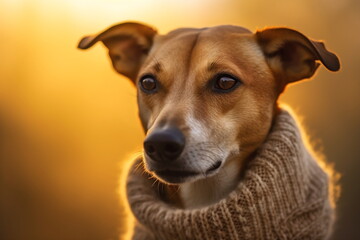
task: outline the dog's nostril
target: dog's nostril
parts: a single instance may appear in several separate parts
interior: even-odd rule
[[[169,144],[165,144],[164,149],[165,152],[169,154],[174,154],[178,153],[179,150],[180,152],[180,146],[178,144],[168,143]]]
[[[148,144],[143,147],[145,147],[145,151],[149,154],[154,154],[156,151],[155,147],[151,145]]]

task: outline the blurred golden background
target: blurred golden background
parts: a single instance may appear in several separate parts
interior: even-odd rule
[[[123,165],[134,152],[141,150],[143,135],[137,115],[135,90],[128,80],[113,71],[103,46],[99,44],[87,52],[77,50],[76,45],[82,36],[98,32],[115,23],[130,20],[142,21],[157,28],[161,34],[178,27],[200,27],[224,24],[236,24],[254,30],[268,26],[286,26],[294,28],[314,39],[324,39],[329,49],[337,53],[341,60],[342,68],[340,73],[331,73],[321,67],[313,81],[307,81],[288,88],[281,100],[289,104],[302,116],[312,139],[342,175],[342,194],[338,206],[338,221],[333,239],[360,239],[360,186],[360,98],[360,2],[356,0],[304,0],[282,1],[250,0],[81,0],[1,0],[0,5],[0,132],[0,239],[9,240],[102,240],[113,239],[124,230],[123,200],[118,197],[119,176]]]

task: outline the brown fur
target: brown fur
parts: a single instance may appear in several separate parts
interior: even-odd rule
[[[297,31],[284,28],[265,29],[254,34],[245,28],[233,26],[223,26],[199,29],[179,29],[164,35],[156,35],[153,29],[144,25],[133,23],[124,23],[113,27],[98,35],[84,38],[80,43],[79,48],[87,48],[99,40],[103,41],[108,49],[114,66],[117,71],[129,77],[136,85],[138,89],[138,102],[140,116],[145,132],[150,133],[166,126],[176,126],[185,136],[187,144],[181,159],[175,162],[171,167],[177,170],[200,171],[199,177],[186,180],[179,184],[181,200],[186,208],[200,207],[217,201],[230,192],[238,181],[243,167],[246,162],[266,138],[277,110],[277,98],[288,83],[311,77],[318,67],[320,61],[329,69],[335,71],[339,69],[339,62],[335,55],[327,51],[322,43],[312,41]],[[211,87],[211,81],[216,74],[225,72],[241,80],[242,84],[234,90],[226,93],[215,93]],[[147,94],[140,90],[137,83],[141,77],[148,74],[155,75],[160,89],[154,94]],[[219,156],[223,156],[221,168],[209,176],[206,171],[214,162]],[[145,155],[145,164],[150,172],[163,167],[158,163],[154,163]],[[106,34],[112,37],[106,38]]]

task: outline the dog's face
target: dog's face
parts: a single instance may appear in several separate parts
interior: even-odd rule
[[[318,65],[317,60],[322,61],[329,70],[338,70],[338,62],[336,56],[327,51],[321,43],[309,40],[298,32],[288,29],[269,29],[254,34],[244,28],[232,26],[222,26],[204,29],[178,29],[166,35],[157,35],[155,31],[146,26],[133,23],[125,23],[113,27],[98,35],[84,38],[80,44],[79,48],[87,48],[100,40],[107,46],[115,69],[131,79],[137,88],[140,118],[147,136],[144,142],[145,166],[160,179],[168,183],[180,183],[194,181],[214,175],[227,165],[234,161],[240,163],[263,142],[271,126],[278,96],[288,83],[312,76]]]
[[[259,46],[255,43],[254,36],[242,28],[228,28],[220,27],[209,29],[205,31],[192,29],[178,30],[167,35],[157,38],[149,56],[140,69],[137,81],[139,109],[141,119],[147,131],[147,137],[145,141],[145,158],[147,168],[156,174],[159,178],[172,183],[194,180],[215,174],[222,166],[232,159],[238,159],[240,154],[247,154],[261,142],[269,129],[272,116],[272,110],[276,94],[272,75]],[[170,143],[163,142],[155,138],[166,138]],[[162,146],[157,146],[156,141],[160,141]],[[172,149],[178,153],[171,153]]]

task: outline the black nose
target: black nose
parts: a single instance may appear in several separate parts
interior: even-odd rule
[[[160,130],[156,130],[146,137],[144,144],[145,153],[155,161],[172,161],[177,159],[181,154],[184,148],[185,144],[185,140],[184,136],[181,131],[176,128],[172,127],[173,128],[168,128]]]

